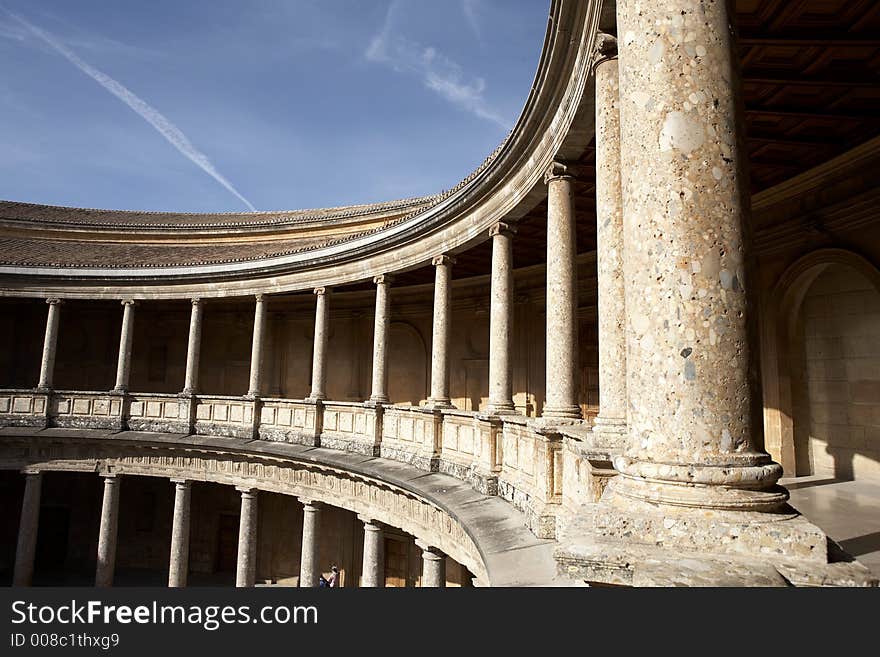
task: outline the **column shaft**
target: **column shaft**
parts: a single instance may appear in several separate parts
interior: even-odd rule
[[[303,499],[303,523],[300,576],[299,587],[314,587],[318,586],[320,574],[319,559],[319,550],[321,507],[321,503]]]
[[[449,388],[449,347],[450,337],[451,269],[454,259],[449,256],[444,255],[433,258],[432,263],[435,268],[435,281],[433,311],[431,378],[431,392],[429,404],[436,407],[448,407],[452,405]]]
[[[739,87],[737,63],[730,27],[734,20],[729,3],[694,0],[654,3],[621,0],[617,5],[619,33],[628,36],[620,42],[620,106],[627,328],[628,452],[614,463],[626,480],[619,483],[620,491],[630,496],[721,508],[774,509],[786,496],[773,487],[781,472],[766,454],[754,451],[754,433],[761,429],[761,399],[756,390],[757,373],[748,188],[736,94]]]
[[[13,581],[13,586],[30,586],[32,582],[36,545],[38,533],[42,474],[38,473],[26,473],[26,478],[24,496],[22,503],[15,561]]]
[[[372,389],[370,401],[381,403],[388,401],[387,386],[387,362],[388,344],[390,324],[390,316],[388,286],[390,282],[390,277],[386,275],[374,277],[376,288],[373,349]]]
[[[120,476],[109,474],[102,476],[104,481],[97,557],[95,587],[112,587],[114,578],[117,542]]]
[[[195,298],[191,302],[191,316],[189,328],[186,365],[185,379],[183,393],[189,395],[195,394],[198,390],[198,381],[200,361],[200,354],[203,312],[203,306],[200,299]]]
[[[239,488],[241,495],[241,506],[236,576],[236,587],[253,587],[256,579],[256,565],[257,517],[257,489]]]
[[[384,559],[384,533],[380,524],[368,518],[360,517],[364,524],[363,558],[361,580],[361,587],[385,587]]]
[[[309,400],[325,400],[325,381],[326,355],[329,338],[329,310],[327,300],[327,290],[323,287],[313,290],[316,297],[316,308],[311,389]]]
[[[60,299],[52,298],[47,300],[48,311],[41,362],[39,380],[37,388],[41,390],[48,390],[52,388],[53,383],[57,346],[58,331],[60,316]]]
[[[135,302],[132,300],[124,300],[122,303],[124,309],[120,339],[118,357],[116,380],[114,391],[119,392],[126,392],[128,389],[130,376],[131,356],[134,326],[134,316]]]
[[[172,480],[175,485],[175,491],[168,585],[170,587],[183,587],[187,584],[191,507],[191,482],[187,480]]]
[[[575,217],[572,190],[572,178],[565,166],[560,163],[553,163],[545,176],[548,187],[546,328],[546,370],[545,401],[542,412],[543,417],[562,418],[581,418],[581,411],[578,402],[577,374],[578,370],[577,333],[578,333],[576,241]]]
[[[626,427],[627,410],[625,305],[625,294],[623,264],[624,248],[620,156],[619,73],[615,38],[609,35],[600,34],[599,59],[595,66],[596,92],[596,162],[598,315],[599,367],[599,413],[595,420],[594,434],[601,437],[599,441],[615,446],[622,446]]]
[[[497,223],[489,230],[492,237],[492,260],[491,283],[489,359],[489,390],[488,413],[512,413],[514,409],[512,394],[512,373],[510,354],[510,346],[512,331],[513,293],[512,264],[512,244],[514,229],[509,224]]]
[[[266,315],[266,306],[263,294],[256,294],[251,357],[249,390],[247,394],[251,397],[257,397],[261,395],[262,368]]]
[[[422,566],[423,564],[421,583],[421,588],[441,588],[446,586],[446,555],[437,548],[426,544],[417,539],[416,544],[422,551]]]

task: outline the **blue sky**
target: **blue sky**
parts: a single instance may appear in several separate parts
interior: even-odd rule
[[[518,117],[532,83],[546,27],[548,0],[174,0],[0,0],[0,199],[101,208],[193,211],[277,210],[355,204],[434,193],[458,183],[498,145]]]

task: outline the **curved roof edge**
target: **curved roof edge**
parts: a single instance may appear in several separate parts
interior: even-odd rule
[[[358,282],[379,274],[418,268],[437,255],[464,250],[488,238],[488,227],[500,220],[516,220],[546,194],[541,183],[545,171],[554,159],[575,159],[583,150],[593,133],[592,54],[602,1],[598,0],[552,0],[545,40],[533,86],[514,129],[485,162],[455,187],[423,206],[365,233],[353,233],[312,249],[246,261],[162,267],[94,267],[0,266],[0,294],[17,296],[52,295],[63,297],[144,298],[216,297],[291,291]]]

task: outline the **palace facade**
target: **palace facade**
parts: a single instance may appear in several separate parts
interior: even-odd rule
[[[683,585],[877,585],[877,577],[791,504],[781,477],[880,486],[880,5],[869,0],[667,0],[553,0],[535,83],[515,128],[482,165],[453,189],[435,196],[323,210],[229,214],[179,214],[82,209],[0,201],[0,491],[3,507],[0,571],[13,583],[314,585],[336,564],[342,586]]]

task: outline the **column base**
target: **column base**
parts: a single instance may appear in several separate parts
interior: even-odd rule
[[[451,402],[451,398],[429,398],[422,408],[429,410],[457,409]]]
[[[855,560],[841,561],[829,548],[829,540],[821,530],[787,505],[776,512],[731,511],[653,504],[620,495],[616,490],[620,478],[615,478],[599,503],[583,505],[563,530],[555,554],[558,574],[594,584],[645,586],[788,586],[820,581],[828,585],[877,585],[868,570]]]
[[[487,406],[485,413],[487,415],[512,415],[516,414],[515,405],[511,402],[494,403],[490,402]]]
[[[571,405],[569,406],[554,407],[550,406],[544,406],[540,417],[552,420],[580,420],[583,418],[580,406],[576,405]]]

